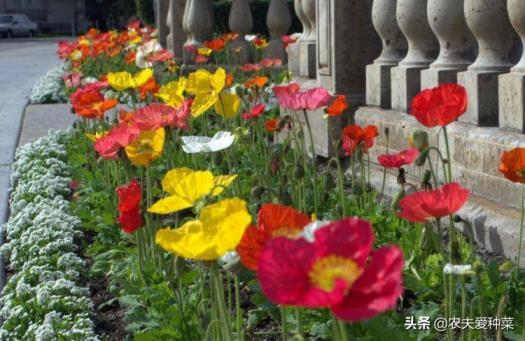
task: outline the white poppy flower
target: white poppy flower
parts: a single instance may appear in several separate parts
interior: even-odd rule
[[[245,35],[245,40],[249,42],[250,42],[254,40],[257,38],[257,35]]]
[[[182,147],[185,152],[190,154],[195,153],[203,153],[215,152],[220,151],[226,149],[232,145],[234,141],[235,137],[231,132],[225,131],[218,131],[212,138],[204,136],[186,136],[182,137],[183,145]]]
[[[158,42],[157,40],[152,40],[138,47],[135,61],[137,66],[142,69],[145,68],[152,67],[153,63],[147,60],[147,57],[152,54],[161,50],[162,50],[162,46]]]
[[[473,274],[472,267],[470,264],[464,265],[456,265],[449,263],[447,263],[444,267],[443,271],[445,274],[464,275]]]
[[[313,243],[315,240],[315,232],[319,229],[331,223],[331,221],[325,220],[317,220],[305,226],[300,236],[308,241],[308,242]]]

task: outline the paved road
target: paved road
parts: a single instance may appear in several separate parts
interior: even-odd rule
[[[6,221],[7,205],[8,198],[7,194],[9,183],[9,170],[13,161],[14,153],[17,143],[23,117],[23,112],[28,100],[28,96],[34,83],[51,68],[60,63],[56,55],[56,46],[58,39],[0,39],[0,225]]]

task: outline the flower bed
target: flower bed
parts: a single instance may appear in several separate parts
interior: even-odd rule
[[[29,99],[32,104],[59,103],[65,103],[68,101],[68,97],[64,80],[65,67],[61,65],[54,68],[48,72],[36,82],[31,91]]]
[[[525,278],[516,263],[483,261],[470,241],[456,231],[454,224],[462,219],[455,214],[467,202],[470,192],[454,180],[447,148],[442,151],[431,146],[424,132],[415,133],[405,151],[379,156],[381,166],[398,170],[399,193],[390,204],[383,199],[383,189],[371,187],[369,151],[380,133],[375,126],[348,125],[334,143],[345,151],[347,162],[335,158],[322,165],[309,156],[316,155],[315,146],[304,143],[313,135],[306,111],[324,108],[326,119],[343,114],[348,107],[346,98],[319,88],[301,90],[297,84],[288,84],[279,59],[264,59],[227,70],[206,64],[212,60],[220,65],[236,56],[227,46],[236,36],[230,33],[188,49],[196,62],[207,66],[183,76],[170,54],[153,39],[154,29],[133,23],[123,32],[101,33],[95,30],[73,42],[59,44],[59,55],[68,62],[68,72],[82,75],[70,98],[73,110],[81,119],[66,147],[75,188],[71,205],[87,236],[86,251],[91,263],[89,279],[104,282],[113,298],[96,306],[96,315],[108,317],[107,310],[125,314],[126,326],[120,337],[130,332],[136,339],[211,340],[300,338],[328,340],[367,339],[485,339],[504,337],[517,340],[522,332]],[[446,85],[415,97],[413,114],[422,125],[441,128],[446,139],[446,126],[466,111],[466,92],[458,85]],[[421,186],[410,192],[403,167],[412,163],[425,168],[426,176]],[[501,169],[511,181],[522,181],[520,157],[506,154]],[[265,38],[258,36],[251,38],[251,47],[257,57],[269,45]],[[124,100],[131,110],[119,112],[111,123],[103,117]],[[280,116],[274,102],[305,119]],[[276,131],[284,136],[282,144],[273,142]],[[435,328],[434,321],[446,320],[446,328]],[[342,164],[351,164],[346,177]],[[293,43],[293,38],[285,37],[282,42]],[[444,174],[442,182],[435,174]]]
[[[54,133],[22,147],[17,151],[11,175],[11,216],[4,228],[8,240],[1,248],[1,252],[8,264],[8,269],[11,274],[3,291],[1,315],[3,322],[0,332],[0,339],[73,340],[98,340],[94,332],[90,315],[92,304],[88,296],[88,290],[82,286],[82,275],[87,265],[78,255],[78,241],[82,239],[80,220],[71,213],[67,197],[70,193],[70,168],[67,164],[67,156],[64,143],[67,138],[64,133]]]

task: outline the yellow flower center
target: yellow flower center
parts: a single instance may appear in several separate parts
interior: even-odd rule
[[[148,153],[153,151],[153,149],[152,144],[150,140],[140,140],[139,143],[139,147],[138,149],[139,153]]]
[[[272,237],[286,237],[290,239],[294,239],[295,238],[301,233],[301,229],[300,229],[293,227],[282,227],[277,229],[272,232]]]
[[[310,281],[314,286],[327,292],[333,291],[337,279],[343,279],[347,284],[347,289],[349,289],[353,284],[362,274],[362,270],[355,261],[340,256],[332,255],[317,260],[309,273],[309,277]]]

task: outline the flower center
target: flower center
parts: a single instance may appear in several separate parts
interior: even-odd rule
[[[148,153],[153,151],[152,144],[150,140],[142,140],[140,141],[139,142],[139,153]]]
[[[331,255],[320,259],[315,262],[309,273],[309,279],[314,286],[327,292],[331,292],[334,289],[337,278],[343,280],[347,283],[347,289],[349,289],[353,284],[362,274],[362,270],[356,262],[350,259],[335,255]]]
[[[272,236],[273,238],[278,237],[286,237],[290,239],[293,239],[297,237],[301,233],[301,229],[300,229],[293,227],[280,227],[272,232]]]

